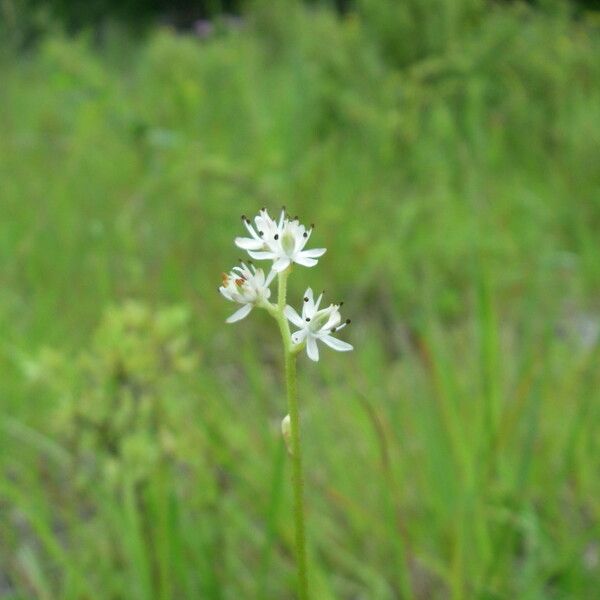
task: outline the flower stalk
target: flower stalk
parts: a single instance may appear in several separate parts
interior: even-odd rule
[[[333,304],[320,309],[323,293],[315,301],[312,289],[308,287],[304,293],[301,314],[287,304],[287,282],[294,264],[309,267],[316,266],[319,258],[326,252],[325,248],[305,249],[314,227],[307,228],[299,222],[298,216],[290,219],[283,210],[278,221],[271,218],[266,209],[261,209],[253,224],[246,216],[242,216],[243,223],[251,237],[236,238],[235,243],[256,260],[272,260],[271,270],[267,275],[250,261],[232,269],[228,274],[224,273],[219,291],[228,300],[242,306],[226,320],[232,324],[246,317],[255,307],[267,310],[277,323],[282,338],[288,411],[289,415],[282,420],[282,432],[291,458],[294,507],[295,543],[298,579],[298,600],[309,600],[304,497],[304,486],[296,363],[298,353],[306,348],[308,358],[315,362],[319,360],[318,342],[340,352],[345,352],[353,349],[352,345],[331,335],[349,324],[351,320],[342,321],[339,310],[343,303]],[[271,293],[269,287],[276,275],[278,283],[278,294],[276,304],[269,301]],[[289,323],[293,324],[297,329],[292,335]]]
[[[293,347],[288,322],[284,314],[284,309],[286,305],[287,278],[291,270],[290,266],[285,271],[278,274],[278,300],[277,307],[273,313],[279,325],[283,343],[287,398],[290,421],[290,450],[292,466],[292,476],[294,503],[295,542],[298,579],[298,592],[299,600],[308,600],[308,577],[305,528],[304,485],[301,445],[300,419],[298,401],[296,361],[299,346]]]

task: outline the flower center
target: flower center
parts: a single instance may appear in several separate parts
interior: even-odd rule
[[[282,234],[281,242],[281,246],[286,255],[290,256],[293,252],[295,248],[295,239],[292,233],[288,231]]]
[[[330,316],[328,312],[317,312],[312,319],[309,325],[310,331],[315,332],[319,331],[325,323],[326,323]]]

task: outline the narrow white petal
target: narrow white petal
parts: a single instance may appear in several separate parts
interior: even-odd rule
[[[220,288],[219,286],[219,291],[226,299],[231,301],[232,300],[230,290],[225,287],[221,286]]]
[[[270,285],[277,273],[275,270],[271,269],[269,273],[266,278],[264,285],[265,287],[269,287]]]
[[[272,268],[277,272],[281,272],[285,270],[289,265],[291,261],[290,259],[286,257],[282,257],[282,258],[277,259],[274,263]]]
[[[317,311],[318,311],[319,307],[323,297],[323,293],[321,293],[318,298],[314,306],[314,310]]]
[[[339,324],[341,320],[341,316],[338,310],[334,309],[331,313],[326,323],[322,326],[321,330],[327,331],[334,327],[335,327]]]
[[[249,250],[248,252],[251,257],[257,260],[270,260],[275,258],[275,254],[272,252],[266,251],[255,251]]]
[[[288,305],[284,309],[284,314],[288,320],[296,326],[300,328],[306,326],[302,319],[294,308]]]
[[[315,362],[319,360],[319,352],[316,339],[312,336],[308,336],[307,341],[307,354],[309,358]]]
[[[264,246],[262,240],[257,240],[249,238],[237,237],[235,239],[235,244],[240,248],[246,250],[258,250]]]
[[[302,312],[302,320],[306,319],[306,317],[312,318],[315,312],[314,297],[312,289],[309,287],[305,292],[303,298],[307,298],[308,300],[304,302]]]
[[[299,344],[306,338],[308,331],[306,328],[304,328],[292,334],[292,341],[295,345]]]
[[[338,339],[330,335],[327,334],[320,337],[321,340],[327,345],[333,349],[342,352],[349,351],[353,350],[353,346],[348,343]]]
[[[315,266],[318,262],[316,259],[303,257],[301,253],[295,257],[294,258],[294,262],[303,266],[310,267]]]
[[[253,307],[251,304],[246,304],[234,313],[228,318],[226,319],[226,323],[233,323],[238,321],[246,317],[251,311]]]
[[[300,254],[302,257],[311,258],[317,258],[321,256],[326,253],[326,248],[314,248],[316,249],[303,250]]]

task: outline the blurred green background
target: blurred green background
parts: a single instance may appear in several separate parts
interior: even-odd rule
[[[53,2],[1,0],[0,19],[0,599],[290,599],[294,597],[293,529],[288,467],[278,428],[285,411],[278,331],[266,314],[258,313],[232,327],[223,322],[234,309],[216,291],[221,275],[241,256],[232,239],[243,231],[238,215],[283,205],[316,227],[312,242],[329,250],[315,269],[296,269],[290,281],[290,301],[297,305],[307,284],[343,301],[354,324],[341,335],[356,347],[349,355],[324,350],[319,364],[299,360],[308,505],[311,583],[314,600],[471,599],[595,599],[600,588],[600,247],[600,17],[594,2],[446,0],[359,0],[344,2]]]

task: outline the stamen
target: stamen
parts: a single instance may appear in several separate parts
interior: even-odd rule
[[[241,219],[244,221],[248,220],[247,219],[246,215],[244,213],[242,216],[241,214]]]
[[[347,326],[348,325],[351,323],[351,319],[347,319],[346,322]]]
[[[306,322],[310,322],[312,320],[308,317],[305,318]]]
[[[261,210],[262,211],[266,211],[266,207],[262,207]]]
[[[336,331],[336,327],[334,327],[331,329],[331,333],[335,333]]]
[[[312,224],[311,225],[311,229],[314,229],[315,227],[314,223]]]
[[[307,232],[304,232],[303,235],[304,238],[307,238],[308,236]]]
[[[258,231],[259,237],[263,237],[264,236],[264,232],[263,231],[259,231],[259,233]]]
[[[245,221],[249,226],[251,223],[251,221],[247,218],[246,217]]]
[[[275,234],[274,237],[275,240],[278,240],[279,238],[279,234]]]
[[[308,302],[309,298],[308,297],[304,297],[304,302]]]

